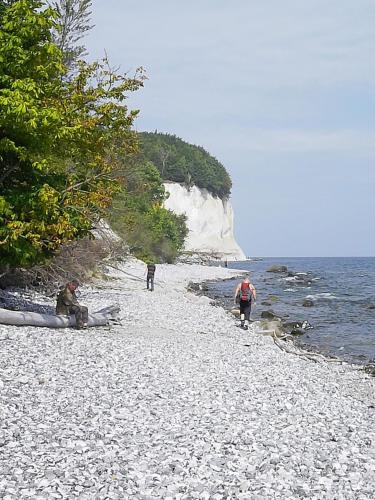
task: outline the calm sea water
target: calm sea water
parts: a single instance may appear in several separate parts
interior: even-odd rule
[[[359,363],[375,362],[375,309],[368,309],[369,304],[375,304],[375,258],[265,258],[261,260],[231,263],[230,268],[247,269],[251,272],[251,279],[258,291],[257,306],[253,312],[252,319],[260,319],[261,311],[271,309],[281,317],[289,321],[307,321],[314,327],[298,338],[298,342],[323,353],[338,356],[352,362]],[[239,280],[232,280],[209,285],[209,294],[217,297],[229,308],[233,302],[233,291]],[[273,265],[286,265],[290,275],[266,272]],[[271,306],[260,305],[271,293],[280,299]],[[302,307],[304,299],[312,299],[314,307]]]

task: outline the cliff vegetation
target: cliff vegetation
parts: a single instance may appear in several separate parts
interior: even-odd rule
[[[162,206],[166,195],[160,173],[151,162],[128,161],[123,162],[125,184],[114,199],[109,215],[109,220],[112,227],[126,242],[132,254],[145,261],[166,262],[173,262],[182,248],[187,234],[187,229],[185,216],[178,215]]]
[[[87,243],[78,246],[73,243],[92,239],[91,232],[101,218],[108,219],[133,254],[145,260],[172,262],[184,245],[187,229],[184,216],[179,216],[163,207],[167,196],[162,182],[171,181],[207,189],[216,197],[225,198],[230,194],[231,180],[224,167],[201,147],[192,145],[173,135],[157,133],[135,133],[133,124],[138,112],[127,108],[126,99],[144,85],[144,74],[141,67],[131,76],[112,68],[108,59],[91,62],[85,61],[86,51],[81,39],[92,27],[90,21],[92,5],[91,0],[0,0],[0,278],[16,269],[37,269],[36,274],[40,275],[42,266],[64,267],[57,258],[69,254],[72,248],[87,248]]]
[[[138,160],[138,137],[132,127],[138,112],[129,110],[126,104],[127,97],[142,86],[145,78],[141,67],[132,76],[124,75],[113,69],[107,59],[89,63],[84,60],[85,50],[78,42],[90,28],[89,19],[91,4],[90,0],[59,0],[52,2],[41,0],[0,0],[0,277],[15,268],[28,268],[42,264],[49,264],[67,245],[90,236],[91,229],[102,218],[110,217],[113,224],[126,239],[137,256],[149,259],[172,260],[183,244],[186,227],[182,218],[163,208],[165,194],[160,173],[150,162]]]
[[[194,185],[206,189],[215,196],[222,198],[228,198],[230,194],[232,184],[230,177],[225,168],[220,162],[206,151],[203,147],[192,145],[173,135],[155,132],[154,133],[144,132],[140,134],[140,157],[142,161],[150,161],[159,171],[161,176],[164,181],[172,181],[180,183],[190,187]]]
[[[113,71],[106,60],[90,63],[79,61],[77,70],[71,73],[63,61],[63,53],[53,40],[52,30],[55,25],[56,12],[42,1],[35,0],[1,1],[0,7],[0,266],[26,267],[49,258],[65,244],[88,234],[93,224],[104,215],[121,183],[118,157],[136,154],[137,138],[131,128],[137,113],[128,109],[124,102],[128,94],[143,86],[143,77],[141,69],[131,78]]]

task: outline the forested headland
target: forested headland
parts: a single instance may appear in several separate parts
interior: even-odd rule
[[[127,189],[123,189],[115,198],[110,214],[111,225],[130,245],[133,253],[142,258],[146,259],[151,256],[157,260],[163,259],[171,262],[176,256],[187,233],[184,217],[176,215],[161,207],[166,195],[162,182],[173,181],[184,185],[188,188],[194,185],[206,189],[215,196],[226,198],[230,196],[231,180],[227,172],[222,164],[201,147],[189,144],[174,135],[155,132],[143,132],[138,134],[139,144],[139,152],[128,166],[126,181]]]
[[[146,161],[150,161],[159,171],[163,180],[168,181],[172,181],[184,184],[188,187],[194,185],[206,189],[215,196],[222,198],[229,197],[232,184],[230,177],[225,168],[218,160],[211,155],[202,147],[193,145],[186,142],[174,135],[155,132],[154,133],[144,132],[140,134],[140,157]]]
[[[190,145],[173,135],[145,133],[137,134],[133,127],[138,111],[127,108],[127,97],[144,85],[145,75],[142,66],[131,75],[123,74],[113,68],[108,58],[87,63],[83,36],[93,28],[91,21],[91,0],[0,0],[0,279],[15,269],[40,269],[47,266],[52,271],[65,266],[58,259],[83,245],[85,253],[92,240],[91,231],[101,219],[107,219],[124,240],[132,253],[145,260],[173,261],[182,247],[187,233],[185,219],[164,208],[165,192],[162,181],[169,180],[205,188],[217,196],[226,197],[230,194],[231,181],[223,166],[200,147]]]

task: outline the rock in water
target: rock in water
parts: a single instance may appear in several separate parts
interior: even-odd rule
[[[314,305],[314,304],[313,300],[309,299],[304,299],[303,303],[303,307],[313,307]]]
[[[288,271],[288,270],[287,266],[283,265],[274,265],[267,269],[267,272],[278,273],[284,273]]]
[[[262,318],[267,319],[272,319],[277,318],[277,315],[271,310],[265,310],[267,311],[262,311],[261,316]]]
[[[290,333],[293,335],[304,335],[305,332],[306,331],[301,328],[296,328],[292,329]]]

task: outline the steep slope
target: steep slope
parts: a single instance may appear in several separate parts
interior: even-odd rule
[[[186,222],[189,232],[185,242],[184,249],[189,252],[210,254],[218,258],[224,259],[245,260],[245,254],[234,239],[234,215],[230,200],[231,179],[225,168],[220,162],[201,147],[189,144],[175,136],[161,133],[141,133],[140,137],[141,143],[141,160],[152,163],[159,171],[163,179],[165,188],[170,195],[163,206],[179,215],[186,215]]]
[[[239,260],[245,260],[245,254],[236,242],[234,235],[234,226],[233,222],[234,218],[233,210],[229,200],[223,200],[218,197],[215,197],[205,189],[201,189],[195,186],[189,189],[177,183],[164,183],[166,190],[169,194],[169,198],[165,201],[165,207],[180,215],[186,215],[189,232],[185,242],[185,250],[190,252],[199,253],[206,253],[215,255],[218,259]]]

